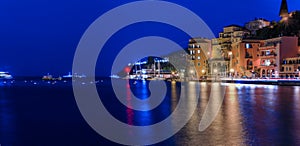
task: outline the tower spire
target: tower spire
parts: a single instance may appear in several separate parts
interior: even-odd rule
[[[288,8],[287,1],[286,0],[282,0],[281,6],[280,9],[280,14],[279,12],[280,17],[287,17],[288,15]]]

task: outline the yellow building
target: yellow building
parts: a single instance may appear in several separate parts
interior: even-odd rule
[[[188,51],[189,49],[189,56],[191,61],[195,68],[194,78],[195,77],[197,76],[199,79],[200,77],[208,75],[209,70],[208,61],[211,55],[211,40],[202,38],[193,38],[189,40]],[[190,72],[193,74],[193,71]]]

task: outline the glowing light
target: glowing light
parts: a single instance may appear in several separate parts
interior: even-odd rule
[[[218,70],[216,69],[214,69],[214,73],[217,73]]]

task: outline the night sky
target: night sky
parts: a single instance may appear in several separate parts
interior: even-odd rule
[[[78,43],[82,35],[92,22],[104,13],[113,8],[132,1],[120,0],[25,0],[1,0],[0,3],[0,51],[0,70],[8,71],[15,76],[41,76],[48,73],[55,75],[60,75],[67,74],[72,68],[73,57]],[[242,25],[246,22],[258,18],[264,18],[268,20],[279,20],[279,11],[281,0],[253,0],[249,1],[233,0],[173,0],[172,2],[183,6],[191,10],[202,18],[213,31],[216,35],[221,31],[223,26],[234,24]],[[175,29],[165,25],[154,23],[140,23],[125,28],[113,37],[105,48],[106,52],[111,55],[103,55],[105,60],[112,61],[118,50],[131,41],[140,37],[150,35],[156,35],[170,38],[179,44],[183,47],[187,47],[188,36],[182,34]],[[104,64],[100,62],[97,68],[97,75],[109,75],[110,64]],[[289,11],[300,10],[300,0],[288,0]]]

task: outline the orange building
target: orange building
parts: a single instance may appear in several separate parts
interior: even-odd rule
[[[285,58],[287,58],[295,56],[298,54],[298,37],[293,37],[283,36],[285,37],[281,37],[265,40],[264,41],[264,45],[260,47],[259,48],[260,60],[260,64],[259,69],[260,67],[260,73],[261,77],[278,77],[280,76],[281,68],[283,62]]]
[[[200,38],[194,38],[189,40],[189,44],[188,48],[190,57],[190,59],[195,68],[195,72],[190,73],[190,74],[194,74],[193,77],[199,77],[204,76],[208,74],[208,68],[209,70],[208,63],[208,58],[210,58],[211,46],[211,40]]]
[[[249,77],[252,76],[253,73],[257,72],[258,69],[260,65],[260,61],[259,48],[262,44],[262,41],[260,40],[244,40],[232,46],[232,50],[231,67],[231,71],[232,71],[237,75],[242,76],[240,75],[245,75]]]

